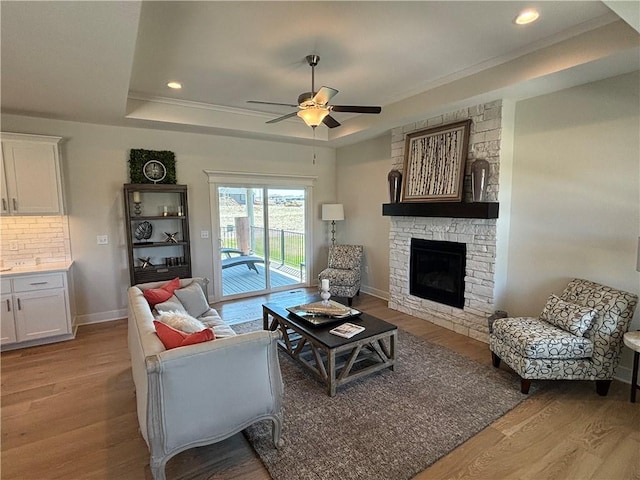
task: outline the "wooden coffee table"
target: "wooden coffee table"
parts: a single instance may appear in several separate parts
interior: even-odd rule
[[[282,303],[268,303],[263,305],[263,329],[268,330],[280,330],[282,334],[279,344],[293,359],[313,372],[326,384],[328,396],[335,396],[337,387],[380,370],[388,368],[394,370],[397,333],[396,326],[365,313],[357,317],[321,326],[315,326],[301,318],[291,314]],[[328,333],[330,329],[347,321],[365,327],[364,331],[348,339]]]

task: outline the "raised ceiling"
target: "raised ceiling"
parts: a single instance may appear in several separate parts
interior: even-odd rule
[[[318,142],[338,146],[383,133],[389,129],[472,101],[502,98],[521,98],[640,69],[639,2],[511,2],[401,1],[352,2],[2,2],[1,31],[2,113],[15,113],[81,121],[265,138],[283,141]],[[382,105],[382,115],[333,114],[343,126],[330,130],[321,125],[314,132],[296,117],[272,125],[264,122],[296,109],[245,103],[250,99],[295,104],[299,94],[310,90],[311,72],[304,56],[314,53],[322,58],[316,70],[316,88],[325,85],[340,90],[331,103],[351,105]],[[540,10],[540,21],[527,26],[517,26],[512,22],[519,11],[532,5]],[[168,81],[180,81],[185,87],[176,91],[165,87]]]

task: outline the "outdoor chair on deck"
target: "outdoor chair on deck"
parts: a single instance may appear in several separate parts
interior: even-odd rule
[[[264,259],[253,255],[244,255],[241,250],[230,248],[221,248],[222,259],[221,262],[222,269],[224,269],[239,265],[246,265],[249,270],[252,270],[259,274],[256,263],[260,263],[264,264]]]
[[[324,279],[329,279],[329,290],[332,296],[343,297],[347,298],[349,307],[352,305],[352,300],[355,295],[359,295],[361,276],[361,267],[363,255],[363,246],[359,245],[335,245],[330,247],[328,259],[328,267],[318,275],[319,284]]]
[[[493,323],[489,339],[494,367],[499,367],[501,359],[521,377],[521,393],[528,393],[532,379],[595,380],[597,393],[602,396],[607,395],[615,369],[619,362],[624,334],[628,329],[638,299],[636,295],[586,280],[574,279],[567,286],[561,296],[551,295],[539,317],[499,318]]]

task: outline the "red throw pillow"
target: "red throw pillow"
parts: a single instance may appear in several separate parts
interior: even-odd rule
[[[170,298],[173,294],[175,290],[179,288],[180,284],[180,280],[177,276],[176,278],[158,288],[153,288],[147,289],[143,291],[143,295],[153,309],[156,304],[164,302]]]
[[[170,349],[215,340],[215,336],[212,329],[208,328],[199,332],[188,334],[180,331],[162,322],[154,320],[154,324],[156,332],[166,349]]]

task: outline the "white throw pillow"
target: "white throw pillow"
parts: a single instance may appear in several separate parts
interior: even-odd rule
[[[195,333],[203,330],[208,327],[197,319],[186,313],[175,311],[161,312],[157,319],[162,322],[172,327],[185,333]]]
[[[160,303],[156,304],[154,308],[155,308],[158,313],[169,312],[173,312],[188,313],[178,298],[173,294],[167,301]]]

